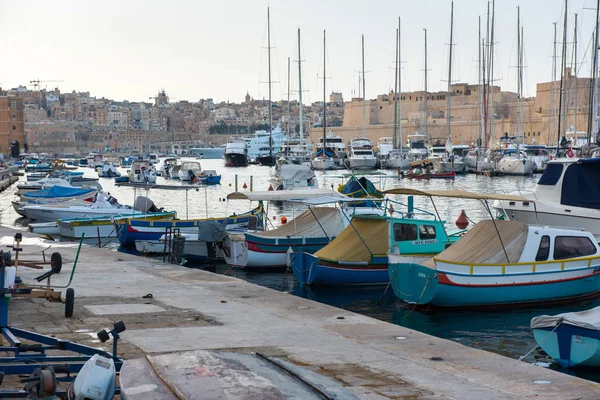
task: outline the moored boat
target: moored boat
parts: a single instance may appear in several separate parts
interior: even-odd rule
[[[600,367],[600,306],[591,309],[578,312],[572,312],[555,315],[541,315],[533,318],[530,325],[537,343],[547,354],[564,368],[581,367]]]

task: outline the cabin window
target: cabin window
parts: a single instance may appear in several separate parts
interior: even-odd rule
[[[558,236],[555,238],[554,251],[554,259],[557,260],[578,257],[588,256],[596,253],[596,248],[590,239],[587,237]]]
[[[548,259],[549,255],[550,244],[550,240],[549,236],[545,235],[541,238],[541,240],[540,244],[535,260],[536,262],[541,261],[545,261]]]
[[[434,239],[436,238],[436,234],[435,227],[430,225],[421,225],[419,229],[420,233],[420,239],[423,240],[430,239]]]
[[[551,163],[547,165],[546,169],[538,182],[538,185],[555,185],[561,177],[562,173],[564,167],[562,163],[555,164]]]
[[[413,224],[396,223],[394,226],[394,238],[396,242],[405,241],[412,241],[417,240],[417,225]]]

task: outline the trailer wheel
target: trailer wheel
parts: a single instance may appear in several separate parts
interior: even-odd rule
[[[51,256],[51,269],[56,271],[56,273],[60,273],[62,268],[62,257],[60,253],[56,252],[53,252]]]
[[[74,309],[74,289],[72,288],[68,288],[66,292],[65,303],[65,317],[69,317],[68,318],[72,317]]]

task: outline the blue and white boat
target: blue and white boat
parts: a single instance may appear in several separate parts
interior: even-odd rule
[[[62,202],[74,199],[88,201],[92,201],[97,192],[96,189],[89,188],[73,187],[69,186],[69,187],[55,185],[48,188],[40,190],[26,192],[21,194],[21,202],[34,203]]]
[[[147,220],[130,220],[119,224],[117,230],[117,235],[120,243],[125,246],[133,246],[138,241],[159,240],[162,235],[173,229],[179,229],[181,233],[197,233],[199,224],[208,221],[216,221],[226,225],[228,229],[247,229],[251,220],[257,220],[257,225],[262,226],[262,218],[263,208],[260,206],[248,212],[223,218],[215,218],[195,219],[175,220],[175,219],[151,221]]]
[[[547,354],[564,368],[575,367],[600,367],[600,306],[585,311],[564,313],[552,316],[544,315],[534,317],[531,322],[531,326],[536,342]]]

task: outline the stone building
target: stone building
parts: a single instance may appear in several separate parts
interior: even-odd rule
[[[24,126],[23,103],[22,97],[1,95],[0,98],[0,154],[4,155],[5,157],[9,155],[9,144],[15,140],[18,144],[21,153],[24,149],[25,140],[24,137]]]

